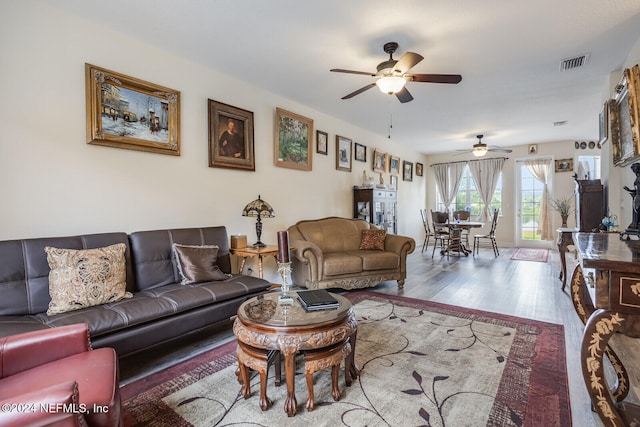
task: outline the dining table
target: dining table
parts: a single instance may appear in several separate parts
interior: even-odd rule
[[[462,221],[449,221],[443,224],[436,224],[440,226],[446,226],[450,231],[449,242],[446,248],[441,249],[441,256],[447,253],[456,252],[467,256],[473,251],[466,247],[462,239],[462,231],[471,229],[472,228],[480,228],[484,226],[484,222],[472,221]]]

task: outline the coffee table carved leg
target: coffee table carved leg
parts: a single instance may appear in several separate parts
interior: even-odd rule
[[[243,363],[239,362],[239,373],[238,380],[241,385],[242,383],[241,392],[244,399],[248,399],[251,395],[249,375],[249,369]]]
[[[354,329],[349,339],[351,346],[351,352],[347,356],[345,360],[345,384],[350,387],[352,383],[360,375],[360,371],[357,367],[355,363],[355,353],[357,334],[357,329]]]
[[[566,276],[566,269],[567,271],[566,262],[566,247],[563,247],[563,245],[562,241],[559,241],[557,247],[558,245],[558,249],[561,262],[561,270],[559,275],[559,279],[563,281],[562,288],[560,289],[564,290],[566,286],[567,277]]]
[[[284,408],[285,412],[291,417],[295,416],[297,409],[297,402],[295,394],[295,352],[289,352],[284,354],[285,366],[285,379],[287,387],[287,397],[285,401]]]

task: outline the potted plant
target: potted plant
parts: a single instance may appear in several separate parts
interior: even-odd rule
[[[551,208],[556,211],[560,213],[562,220],[562,227],[567,227],[567,220],[570,213],[573,212],[573,197],[560,197],[552,199],[551,204]]]

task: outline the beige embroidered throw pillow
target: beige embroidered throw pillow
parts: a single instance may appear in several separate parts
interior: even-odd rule
[[[117,301],[123,298],[130,298],[132,295],[126,291],[126,284],[125,245],[121,243],[105,247],[81,250],[45,247],[48,263],[51,270],[49,274],[49,291],[51,298],[46,315],[52,315]]]

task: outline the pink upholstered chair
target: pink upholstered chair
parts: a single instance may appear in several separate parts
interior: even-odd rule
[[[0,338],[0,405],[21,404],[12,411],[0,411],[0,426],[48,425],[63,426],[121,426],[122,422],[119,383],[118,360],[115,351],[110,348],[91,349],[87,324],[76,324]]]

